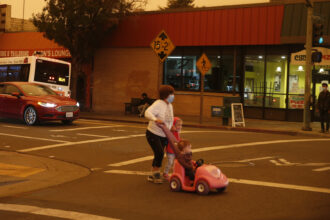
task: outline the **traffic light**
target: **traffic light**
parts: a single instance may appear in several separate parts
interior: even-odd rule
[[[322,53],[318,51],[314,52],[312,54],[312,62],[314,63],[318,63],[322,62]]]
[[[313,22],[313,46],[319,46],[324,43],[323,34],[323,25],[320,19],[319,19]]]

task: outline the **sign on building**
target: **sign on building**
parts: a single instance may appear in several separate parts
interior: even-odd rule
[[[197,64],[196,62],[197,67],[201,73],[203,75],[204,75],[209,71],[212,66],[211,62],[210,61],[204,52],[201,57],[198,59]]]
[[[245,127],[245,122],[244,118],[243,107],[242,103],[233,103],[231,104],[232,116],[232,127],[236,127],[237,125]]]
[[[316,51],[318,51],[322,53],[322,61],[318,63],[314,63],[314,65],[330,65],[330,49],[325,48],[321,47],[313,47],[313,52]],[[305,65],[306,61],[306,50],[303,50],[296,53],[292,53],[291,56],[291,64],[296,65]]]
[[[160,60],[160,62],[164,62],[165,60],[171,53],[175,48],[175,46],[170,39],[164,30],[163,29],[151,43],[151,47],[156,54]]]

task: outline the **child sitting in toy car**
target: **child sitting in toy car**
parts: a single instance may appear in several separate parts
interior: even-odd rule
[[[201,159],[196,162],[192,160],[192,153],[191,146],[190,142],[186,140],[180,140],[179,142],[169,129],[162,124],[158,124],[163,130],[168,139],[169,143],[173,150],[176,158],[180,164],[184,167],[185,171],[185,175],[189,177],[189,179],[193,181],[195,177],[195,172],[197,167],[201,166],[203,162]]]

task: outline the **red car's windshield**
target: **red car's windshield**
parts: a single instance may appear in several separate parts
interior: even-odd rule
[[[47,87],[42,85],[30,84],[23,84],[25,85],[21,85],[21,88],[26,95],[31,96],[38,96],[53,95],[57,95],[57,93],[52,90],[51,89]]]

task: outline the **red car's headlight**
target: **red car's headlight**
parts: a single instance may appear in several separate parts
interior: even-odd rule
[[[56,104],[52,103],[38,102],[38,105],[48,108],[53,108],[57,106]]]

